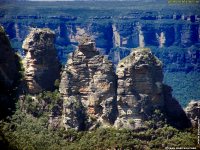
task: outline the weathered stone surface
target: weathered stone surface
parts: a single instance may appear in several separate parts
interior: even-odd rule
[[[200,122],[200,101],[191,101],[185,109],[186,114],[190,120],[192,124],[193,127],[198,127],[198,119]]]
[[[66,103],[64,105],[64,124],[66,128],[73,128],[78,130],[84,128],[90,129],[95,128],[98,124],[105,125],[109,125],[114,122],[117,109],[116,106],[116,77],[112,63],[104,56],[100,55],[98,51],[97,51],[93,42],[88,41],[79,45],[78,49],[69,56],[68,61],[64,70],[62,74],[60,86],[60,92],[63,96]],[[85,120],[82,119],[84,115]]]
[[[78,130],[85,129],[93,129],[99,126],[113,126],[120,129],[123,128],[133,129],[142,127],[144,121],[151,119],[155,116],[154,112],[157,110],[164,114],[165,120],[173,126],[180,128],[190,127],[190,122],[182,108],[176,100],[172,96],[172,89],[168,86],[163,84],[162,64],[151,52],[149,48],[141,48],[133,49],[132,53],[121,61],[119,63],[116,69],[117,79],[113,69],[113,65],[103,56],[99,55],[99,52],[95,48],[93,42],[88,42],[79,46],[79,47],[75,52],[70,55],[66,66],[61,77],[60,90],[64,99],[63,118],[63,122],[66,128],[66,129],[73,128]]]
[[[83,130],[85,127],[85,122],[84,124],[85,118],[84,109],[82,105],[80,100],[77,97],[71,96],[67,98],[64,98],[63,111],[63,121],[62,121],[66,129],[70,129],[72,128],[76,130]]]
[[[59,79],[60,71],[60,67],[59,62],[57,58],[56,50],[54,46],[54,33],[48,29],[32,29],[32,30],[23,43],[22,48],[24,49],[25,53],[25,57],[23,61],[24,66],[25,70],[25,79],[27,87],[28,92],[34,94],[34,93],[38,93],[44,90],[53,90],[54,88],[54,83],[56,79]]]
[[[162,63],[151,53],[150,49],[144,48],[133,49],[130,55],[125,58],[119,62],[118,67],[117,65],[116,73],[118,77],[117,98],[118,110],[119,114],[117,119],[114,125],[118,128],[124,127],[125,128],[135,128],[135,123],[132,122],[137,122],[147,118],[152,109],[158,108],[162,108],[164,103],[162,91],[162,82],[163,78],[162,69]]]

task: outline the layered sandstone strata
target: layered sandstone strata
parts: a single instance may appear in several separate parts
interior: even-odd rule
[[[64,99],[63,122],[66,128],[74,128],[76,129],[87,128],[91,129],[96,127],[99,125],[103,125],[108,126],[114,122],[116,115],[117,108],[116,107],[116,77],[112,63],[104,56],[99,54],[99,53],[95,47],[95,43],[88,40],[87,42],[80,44],[77,50],[70,55],[64,70],[62,74],[60,86],[60,91]]]
[[[118,79],[117,96],[118,112],[119,112],[117,120],[115,122],[115,126],[118,128],[124,127],[127,128],[134,128],[141,125],[141,120],[147,119],[153,109],[159,109],[163,107],[164,103],[162,88],[163,73],[162,72],[162,63],[151,53],[150,49],[146,48],[138,48],[132,50],[131,54],[120,61],[117,67],[116,72]]]

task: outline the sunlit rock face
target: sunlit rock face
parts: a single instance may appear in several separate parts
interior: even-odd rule
[[[44,90],[50,90],[50,91],[54,89],[54,83],[56,79],[59,79],[60,73],[60,67],[59,62],[57,58],[57,55],[56,50],[54,46],[54,40],[55,36],[53,32],[48,29],[33,29],[24,41],[22,47],[23,48],[25,52],[25,56],[23,62],[23,63],[25,70],[25,80],[27,88],[27,92],[30,93],[35,94],[33,93],[38,93]]]
[[[64,101],[63,120],[64,125],[66,129],[73,128],[78,130],[85,129],[91,129],[95,128],[99,126],[110,126],[114,122],[116,115],[117,108],[116,107],[116,76],[114,72],[114,68],[111,62],[107,60],[105,56],[99,54],[95,46],[95,43],[88,41],[79,45],[77,50],[70,55],[61,77],[60,92],[63,96]]]
[[[163,78],[162,69],[162,63],[151,53],[150,49],[144,48],[138,48],[132,50],[131,54],[120,61],[116,69],[116,73],[118,77],[117,98],[118,110],[119,114],[117,119],[114,125],[119,128],[121,127],[130,128],[130,127],[134,128],[135,126],[133,122],[138,122],[138,120],[143,120],[149,116],[153,109],[158,109],[163,107],[164,103],[163,95],[162,90],[162,82]]]

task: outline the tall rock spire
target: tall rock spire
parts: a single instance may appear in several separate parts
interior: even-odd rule
[[[22,48],[24,49],[25,53],[25,57],[23,61],[24,66],[25,70],[25,79],[27,87],[28,92],[33,94],[38,93],[44,90],[53,90],[54,88],[54,83],[56,79],[59,79],[60,73],[60,67],[55,48],[54,43],[55,36],[54,32],[53,32],[48,29],[32,29],[32,30],[25,40],[24,40]]]
[[[163,78],[162,67],[162,63],[151,53],[150,49],[146,48],[138,48],[132,50],[131,54],[119,62],[118,67],[117,65],[116,73],[118,77],[117,100],[119,115],[114,125],[119,128],[121,127],[130,128],[135,128],[135,124],[132,122],[136,122],[140,120],[148,118],[149,113],[151,113],[153,109],[158,108],[158,109],[163,107],[164,103],[162,91],[162,82]]]
[[[91,129],[96,127],[99,125],[108,125],[108,126],[114,122],[117,108],[116,108],[116,76],[114,72],[114,68],[111,62],[107,60],[105,56],[100,55],[95,47],[95,43],[90,41],[86,41],[81,43],[76,51],[72,53],[68,59],[66,66],[61,78],[60,91],[63,96],[64,100],[64,118],[63,122],[66,128],[73,128],[78,130],[83,128],[87,129]]]

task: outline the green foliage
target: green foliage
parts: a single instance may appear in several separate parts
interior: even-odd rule
[[[53,92],[45,91],[39,94],[34,96],[30,95],[26,95],[22,105],[23,105],[23,107],[27,112],[27,113],[31,114],[36,117],[39,117],[44,115],[49,114],[53,111],[55,110],[53,109],[59,108],[58,110],[59,110],[61,114],[62,108],[60,108],[62,105],[62,100],[61,100],[59,92],[57,90]]]
[[[173,94],[182,106],[185,107],[188,103],[190,100],[195,99],[193,100],[198,100],[200,96],[200,77],[199,79],[200,73],[196,72],[184,73],[186,72],[167,72],[165,73],[164,82],[166,83],[171,86],[172,86],[173,90]]]
[[[58,79],[56,79],[54,83],[54,86],[57,88],[59,88],[60,80]]]
[[[180,131],[170,126],[166,125],[163,127],[155,129],[152,128],[139,130],[118,130],[111,128],[100,128],[93,131],[88,132],[86,131],[78,132],[74,130],[70,130],[66,131],[62,128],[58,128],[55,130],[48,129],[47,120],[44,116],[37,118],[19,111],[16,112],[9,121],[0,123],[0,131],[2,131],[5,139],[9,142],[9,148],[16,149],[37,149],[39,150],[48,149],[52,150],[57,149],[63,149],[72,150],[77,149],[90,150],[97,149],[101,150],[108,149],[135,149],[139,150],[148,149],[163,149],[168,146],[169,147],[195,147],[197,144],[197,130],[191,131]]]
[[[18,65],[19,70],[18,68],[19,72],[19,81],[22,81],[24,78],[24,72],[25,70],[23,66],[22,59],[18,53],[15,54],[17,58],[16,57]]]
[[[121,129],[123,130],[117,130],[113,128],[99,128],[95,130],[91,131],[84,131],[78,132],[74,130],[66,130],[62,127],[54,128],[49,127],[49,115],[53,110],[56,106],[62,104],[58,91],[54,92],[44,92],[37,95],[26,95],[23,100],[23,104],[19,103],[16,112],[10,117],[5,120],[0,122],[0,143],[7,143],[8,149],[17,149],[22,150],[26,149],[31,150],[41,150],[45,149],[52,150],[58,150],[62,149],[71,150],[77,149],[86,150],[100,149],[98,150],[113,149],[134,149],[138,150],[161,149],[165,149],[165,147],[193,147],[197,146],[197,130],[189,130],[181,131],[167,125],[163,120],[163,113],[159,110],[155,110],[152,116],[149,121],[144,122],[146,128],[131,130]],[[130,123],[134,123],[134,120],[130,120]],[[58,109],[62,110],[61,108]]]
[[[134,119],[129,119],[129,123],[134,125],[135,123]]]
[[[44,120],[44,118],[37,118],[37,119],[31,116],[17,111],[10,123],[4,123],[3,128],[0,129],[3,130],[3,131],[6,138],[9,142],[10,148],[17,149],[49,149],[47,148],[52,146],[50,145],[57,145],[61,139],[59,139],[59,136],[55,135],[55,133],[48,130],[47,125],[47,124]]]

